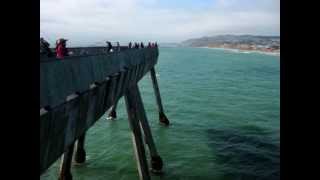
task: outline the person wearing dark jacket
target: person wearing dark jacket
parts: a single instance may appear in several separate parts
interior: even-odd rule
[[[113,49],[111,42],[107,41],[106,44],[107,42],[107,50],[108,54],[110,52],[112,52],[112,47]]]
[[[144,45],[142,41],[140,44],[141,49],[142,48],[144,48]]]
[[[45,39],[41,37],[40,40],[40,54],[43,54],[49,57],[52,57],[53,55],[53,54],[50,48],[50,44],[45,40],[43,40]]]
[[[139,49],[139,45],[136,41],[134,47],[135,49]]]
[[[128,46],[129,49],[133,48],[132,47],[132,42],[130,42]]]

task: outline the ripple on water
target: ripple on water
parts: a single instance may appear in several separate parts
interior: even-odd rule
[[[244,126],[242,127],[235,127],[231,129],[207,129],[207,135],[209,140],[208,144],[214,154],[217,158],[217,162],[222,165],[220,169],[223,172],[225,179],[240,179],[271,180],[276,180],[280,179],[280,148],[278,143],[274,141],[269,137],[270,133],[263,129],[255,126]]]

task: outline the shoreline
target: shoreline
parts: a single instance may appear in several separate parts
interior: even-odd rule
[[[269,52],[265,51],[253,50],[247,50],[232,48],[228,48],[212,47],[204,46],[202,47],[196,47],[199,48],[213,49],[222,50],[229,51],[239,53],[256,53],[275,56],[280,56],[280,52]]]

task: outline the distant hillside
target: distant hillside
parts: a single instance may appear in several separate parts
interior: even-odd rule
[[[244,35],[217,35],[219,36],[205,37],[197,38],[193,39],[189,39],[185,41],[184,40],[181,44],[185,46],[199,47],[206,46],[211,46],[225,44],[234,44],[232,45],[239,44],[257,45],[266,46],[270,46],[275,45],[280,46],[280,37],[278,36],[264,36]]]
[[[280,37],[278,36],[264,36],[244,35],[217,35],[219,36],[206,37],[191,39],[181,42],[182,46],[193,47],[201,47],[218,48],[231,49],[235,49],[243,51],[256,51],[272,53],[280,54]]]

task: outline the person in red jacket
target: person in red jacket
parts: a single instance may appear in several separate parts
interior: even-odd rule
[[[66,41],[68,40],[64,39],[60,39],[58,42],[56,49],[56,57],[60,59],[62,59],[66,56],[68,56],[68,49],[66,47]]]

